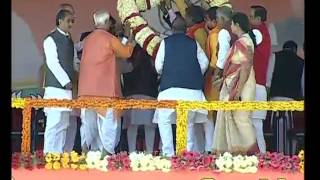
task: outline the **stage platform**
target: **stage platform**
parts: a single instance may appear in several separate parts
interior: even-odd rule
[[[85,171],[77,170],[55,170],[35,169],[31,171],[23,169],[16,170],[12,170],[12,175],[15,180],[103,180],[141,180],[145,179],[158,180],[174,180],[178,179],[185,180],[286,180],[304,180],[304,174],[299,172],[293,173],[284,173],[266,170],[260,170],[254,174],[228,173],[219,173],[207,171],[206,172],[190,171],[174,171],[166,173],[157,171],[153,172],[142,172],[120,171],[112,171],[104,172],[96,170]]]

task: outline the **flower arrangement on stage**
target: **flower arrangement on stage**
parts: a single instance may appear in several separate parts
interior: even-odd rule
[[[132,171],[151,171],[160,170],[163,172],[169,172],[171,168],[171,164],[170,160],[163,158],[159,156],[153,156],[152,154],[138,153],[134,152],[129,155],[129,157],[131,162],[130,165]]]
[[[130,162],[131,164],[128,154],[125,152],[120,152],[122,153],[112,155],[107,158],[108,162],[108,169],[111,170],[130,170]]]
[[[225,172],[229,173],[230,172],[249,173],[256,173],[258,169],[258,159],[255,155],[249,156],[244,156],[240,155],[234,156],[231,154],[227,152],[223,153],[225,154],[219,156],[216,160],[215,163],[217,167],[217,169],[221,172]]]
[[[107,155],[103,157],[100,151],[89,151],[86,156],[86,158],[85,160],[87,164],[87,168],[90,169],[95,169],[100,170],[106,172],[108,171],[108,158],[109,156]]]
[[[301,174],[302,173],[304,173],[304,150],[301,150],[298,155],[298,156],[300,160],[299,166]]]
[[[215,169],[215,156],[213,155],[208,155],[202,154],[195,152],[190,152],[184,151],[180,154],[182,155],[175,156],[171,158],[172,168],[172,169],[179,170],[196,170],[200,171],[207,170]]]
[[[45,159],[46,162],[45,169],[52,170],[50,169],[57,170],[58,170],[62,168],[67,169],[71,168],[72,169],[77,170],[75,169],[85,170],[87,169],[87,165],[85,161],[85,155],[83,154],[79,155],[79,154],[73,151],[69,153],[61,153],[63,154],[57,153],[50,153],[46,154]]]
[[[45,167],[45,162],[44,155],[42,151],[37,151],[33,154],[29,154],[31,153],[26,154],[16,153],[18,152],[13,153],[11,159],[11,167],[14,169],[24,168],[29,170],[33,170],[34,168],[35,167],[39,169],[41,169]]]
[[[257,155],[259,159],[259,168],[265,169],[278,170],[289,172],[296,172],[300,170],[301,168],[300,164],[301,160],[300,157],[295,155],[290,157],[281,153],[274,152],[272,153],[268,152],[265,154],[259,154]]]
[[[298,156],[286,156],[280,153],[272,153],[260,154],[249,156],[244,156],[240,155],[234,156],[227,152],[218,156],[184,151],[179,155],[168,158],[160,156],[154,156],[150,154],[140,153],[133,152],[129,155],[125,152],[112,155],[107,155],[103,156],[101,152],[97,151],[90,151],[85,154],[79,154],[75,152],[67,153],[47,153],[45,157],[42,151],[38,151],[34,154],[24,155],[17,153],[12,153],[12,162],[11,167],[14,169],[24,168],[29,170],[33,170],[35,166],[39,169],[44,168],[48,170],[70,169],[77,170],[91,170],[95,169],[103,172],[119,170],[136,171],[160,171],[165,172],[185,170],[192,171],[201,171],[224,172],[255,173],[260,169],[267,169],[275,171],[292,172],[290,173],[299,172],[304,173],[304,151],[302,150]]]

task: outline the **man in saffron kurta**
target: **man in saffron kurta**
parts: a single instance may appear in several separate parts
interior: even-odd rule
[[[198,42],[200,46],[204,51],[206,54],[206,43],[208,35],[205,29],[204,15],[204,11],[200,6],[188,5],[188,6],[185,11],[185,18],[187,25],[187,31],[186,35],[191,38]],[[194,126],[195,128],[196,139],[195,150],[202,152],[205,151],[211,151],[210,149],[206,148],[205,144],[212,144],[212,137],[214,129],[213,122],[211,121],[207,121],[203,124],[197,124]]]
[[[127,45],[124,45],[114,36],[108,32],[110,27],[109,14],[107,11],[99,11],[94,14],[94,19],[96,28],[84,41],[82,57],[80,67],[78,95],[81,98],[90,98],[94,97],[109,98],[117,98],[122,97],[120,83],[120,73],[117,66],[116,60],[116,56],[122,58],[127,58],[131,56],[134,47],[129,43],[122,42]],[[90,109],[81,109],[82,122],[81,133],[82,142],[81,142],[84,152],[91,146],[91,150],[98,150],[106,151],[106,153],[114,153],[114,149],[117,142],[117,133],[119,122],[112,109],[102,110],[97,111]]]
[[[218,57],[218,35],[220,31],[220,27],[217,25],[216,18],[216,13],[217,7],[211,7],[211,8],[207,10],[205,17],[206,25],[206,30],[209,32],[206,44],[206,53],[210,62],[209,64],[209,68],[206,73],[205,80],[205,86],[204,90],[207,100],[210,101],[218,100],[219,96],[219,89],[212,86],[214,69],[216,68],[216,65]],[[211,117],[213,113],[209,113],[209,117]]]
[[[203,50],[207,49],[206,48],[207,33],[205,29],[205,25],[203,13],[203,9],[199,6],[191,6],[186,9],[186,15],[185,19],[187,24],[187,36],[197,41],[200,45]]]

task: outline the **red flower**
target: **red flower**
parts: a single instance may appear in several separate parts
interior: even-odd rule
[[[260,168],[264,168],[264,163],[259,162],[258,167]]]
[[[206,170],[206,167],[199,165],[201,166],[197,166],[197,170],[199,171],[203,171]]]
[[[25,167],[25,169],[29,170],[33,170],[33,166],[30,164],[26,164]]]
[[[43,150],[39,150],[37,151],[36,151],[35,155],[36,153],[36,157],[43,157],[44,155]]]
[[[292,158],[293,161],[296,162],[300,162],[300,160],[298,156],[297,155],[293,155]]]
[[[20,167],[20,163],[11,163],[11,167],[14,169],[18,169]]]
[[[271,167],[275,168],[273,169],[278,169],[280,167],[280,163],[277,161],[271,161],[270,166],[271,164]]]
[[[39,169],[42,169],[46,166],[42,163],[40,163],[35,166]]]
[[[198,152],[193,152],[192,154],[194,158],[198,158],[202,155]]]
[[[268,157],[272,157],[271,156],[272,153],[268,151],[267,151],[265,155]]]
[[[286,169],[291,169],[293,167],[291,163],[287,162],[285,165]]]
[[[122,168],[127,171],[128,170],[130,170],[130,165],[126,165]]]
[[[130,166],[130,160],[127,158],[126,158],[122,160],[124,166]]]
[[[183,150],[183,152],[181,154],[182,157],[184,157],[189,153],[185,150]]]
[[[211,156],[205,156],[203,159],[203,163],[204,167],[207,167],[211,165],[212,161],[213,160]]]

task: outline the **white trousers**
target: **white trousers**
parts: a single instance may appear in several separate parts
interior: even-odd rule
[[[264,135],[263,130],[263,121],[266,119],[267,111],[254,111],[252,114],[252,122],[254,126],[256,133],[257,138],[257,142],[259,149],[260,152],[262,153],[266,153],[266,147]],[[256,95],[255,100],[258,101],[267,101],[267,92],[265,86],[257,84],[256,85]]]
[[[208,152],[208,151],[212,152],[213,142],[214,128],[214,124],[212,120],[208,120],[207,122],[203,123],[197,123],[190,127],[188,128],[193,128],[192,133],[195,138],[194,139],[194,149],[191,149],[191,151],[199,152],[203,153],[204,151]]]
[[[145,136],[146,152],[147,153],[151,153],[153,152],[155,133],[155,127],[146,125],[144,125]],[[136,141],[137,137],[138,125],[129,125],[128,129],[127,130],[127,135],[129,151],[130,153],[136,151]]]
[[[72,116],[70,116],[69,125],[67,129],[66,135],[66,139],[64,148],[64,152],[71,152],[73,149],[75,141],[77,130],[77,116],[70,115]]]
[[[66,111],[62,111],[53,109],[48,109],[47,108],[46,113],[47,118],[45,131],[44,136],[44,153],[63,153],[66,140],[67,129],[69,125],[69,122],[70,112]]]
[[[174,156],[175,152],[174,151],[173,139],[172,128],[170,121],[171,120],[161,119],[163,117],[159,116],[159,120],[158,123],[159,129],[162,145],[162,152],[164,156],[170,157]],[[195,148],[196,136],[195,128],[194,127],[195,123],[188,123],[191,122],[189,121],[194,122],[194,118],[196,117],[196,113],[190,113],[189,111],[188,115],[188,119],[187,136],[187,151],[193,151]],[[210,150],[212,148],[212,144],[211,143],[211,147],[209,143],[205,146],[210,146]],[[210,137],[213,138],[213,136]]]
[[[108,109],[105,116],[98,115],[95,111],[87,109],[81,109],[81,118],[82,124],[80,129],[81,137],[81,142],[82,148],[85,144],[90,150],[95,150],[99,149],[101,152],[104,148],[108,153],[114,153],[115,147],[119,141],[120,137],[119,130],[120,132],[120,121],[114,118],[113,111],[112,109]]]
[[[254,118],[253,117],[252,122],[255,128],[256,132],[257,142],[259,149],[260,152],[262,153],[266,153],[266,146],[263,130],[263,119],[260,119]]]

